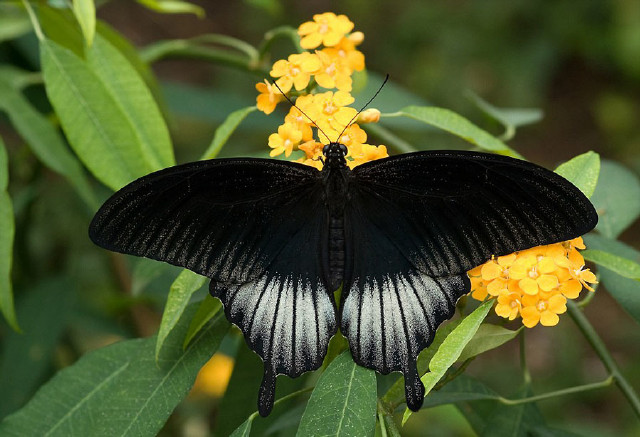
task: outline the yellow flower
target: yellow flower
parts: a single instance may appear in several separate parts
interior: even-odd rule
[[[280,78],[276,81],[281,90],[285,93],[289,92],[292,86],[299,91],[307,87],[311,78],[311,74],[319,69],[322,65],[317,55],[306,52],[290,55],[287,60],[279,60],[274,63],[270,75],[275,78]]]
[[[276,106],[279,102],[284,100],[284,97],[276,87],[271,84],[265,79],[263,83],[257,83],[255,87],[260,94],[257,97],[257,108],[266,114],[273,112]]]
[[[309,141],[313,139],[313,132],[311,126],[311,122],[299,109],[294,106],[292,106],[289,111],[289,112],[285,117],[284,121],[295,126],[302,134],[302,141],[305,142]],[[303,97],[299,97],[296,103],[298,106],[300,99]]]
[[[547,299],[537,298],[536,302],[521,309],[521,313],[524,325],[530,328],[534,327],[539,323],[545,326],[555,326],[559,321],[558,313],[559,314],[566,312],[566,298],[561,295],[556,294]]]
[[[497,298],[497,304],[495,310],[496,314],[504,318],[508,318],[510,320],[514,320],[517,316],[522,307],[521,299],[521,295],[518,293],[514,293],[506,292],[500,294]]]
[[[340,132],[347,126],[356,115],[357,111],[353,108],[345,106],[353,103],[354,99],[348,92],[342,91],[333,92],[329,91],[327,92],[313,95],[313,105],[310,105],[308,114],[316,123],[321,128],[329,135],[329,130]],[[330,138],[329,141],[336,141],[338,138]]]
[[[584,267],[584,260],[577,250],[584,247],[582,239],[578,238],[571,241],[536,247],[501,257],[494,258],[468,272],[471,283],[471,296],[479,300],[490,298],[497,298],[496,313],[500,316],[512,320],[521,315],[524,326],[533,327],[539,323],[545,326],[552,326],[558,323],[558,315],[566,312],[566,299],[576,299],[583,287],[591,289],[588,284],[595,282],[595,275]]]
[[[278,133],[271,134],[269,137],[269,145],[272,149],[269,156],[273,157],[284,153],[286,157],[290,156],[293,150],[293,148],[299,144],[302,138],[302,133],[298,130],[294,124],[286,123],[278,127]]]
[[[364,37],[362,32],[356,32],[346,37],[341,39],[340,42],[333,47],[323,49],[322,51],[333,57],[340,58],[351,71],[362,71],[365,67],[365,59],[363,54],[359,51],[355,49],[355,46],[361,43]],[[358,38],[362,35],[362,39]]]
[[[347,165],[352,169],[356,166],[371,161],[387,157],[389,157],[386,146],[382,145],[376,146],[368,144],[360,144],[354,143],[350,149],[350,155],[353,159],[347,161]]]
[[[351,70],[350,70],[339,56],[335,56],[326,51],[327,49],[315,52],[322,63],[319,69],[313,73],[315,80],[321,87],[329,89],[336,88],[342,91],[350,92],[352,88]]]
[[[317,14],[313,16],[314,21],[306,22],[301,25],[298,29],[298,33],[302,38],[299,44],[306,49],[313,49],[322,44],[327,47],[335,46],[343,37],[353,29],[354,25],[345,15],[337,15],[331,12],[321,14]]]

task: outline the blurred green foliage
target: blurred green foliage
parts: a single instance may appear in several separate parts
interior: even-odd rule
[[[263,79],[266,65],[245,65],[232,49],[224,54],[186,50],[158,54],[158,41],[175,41],[213,33],[232,36],[257,47],[266,32],[284,25],[294,26],[327,9],[347,14],[366,37],[362,47],[369,71],[357,101],[368,99],[381,81],[379,73],[390,73],[391,82],[372,105],[389,114],[411,105],[424,106],[426,102],[458,112],[530,160],[551,167],[591,149],[606,158],[593,200],[601,216],[598,234],[586,239],[588,246],[638,262],[640,195],[640,2],[633,0],[538,2],[519,0],[437,2],[344,0],[341,4],[268,0],[233,2],[192,1],[197,7],[182,4],[191,14],[159,14],[163,1],[97,1],[99,19],[93,43],[103,54],[85,63],[81,60],[91,21],[85,9],[76,7],[82,28],[62,1],[39,1],[39,21],[52,43],[40,45],[19,2],[0,2],[0,132],[9,158],[0,180],[8,173],[7,194],[0,186],[1,206],[11,199],[16,237],[0,248],[0,275],[12,264],[10,277],[0,278],[2,308],[7,313],[6,292],[12,287],[20,334],[0,320],[0,419],[21,409],[47,380],[53,379],[30,405],[5,422],[0,430],[22,434],[41,401],[50,405],[70,374],[56,372],[75,363],[90,375],[103,359],[118,369],[126,362],[162,380],[163,368],[154,367],[153,353],[180,356],[181,333],[203,330],[213,333],[206,340],[214,351],[226,326],[218,319],[205,323],[215,312],[199,285],[187,284],[184,299],[163,316],[167,295],[181,269],[108,253],[91,245],[86,230],[97,205],[126,180],[172,163],[171,142],[178,162],[216,156],[267,156],[266,139],[280,121],[245,108],[255,104],[255,83]],[[544,435],[638,435],[640,424],[623,396],[612,387],[521,405],[503,406],[496,392],[513,399],[533,395],[531,386],[523,388],[516,341],[478,357],[465,372],[427,398],[428,409],[413,416],[401,431],[403,435],[471,435],[485,429],[529,429]],[[187,397],[164,425],[162,413],[145,415],[140,425],[140,434],[161,428],[161,435],[207,435],[210,429],[227,436],[252,413],[262,367],[233,328],[221,343],[220,351],[238,359],[227,390],[222,398]],[[609,374],[566,315],[554,329],[539,328],[527,333],[528,364],[536,394],[603,380]],[[638,282],[601,268],[601,287],[585,311],[633,387],[640,387],[639,317]],[[389,116],[380,123],[416,149],[469,147],[460,138],[411,120]],[[109,107],[70,132],[78,105],[99,98],[122,110],[117,122],[126,127],[101,138],[107,143],[116,137],[141,146],[122,158],[114,144],[99,145],[103,119],[112,117]],[[305,395],[280,402],[270,417],[253,420],[251,435],[294,435],[304,411]],[[109,87],[122,86],[110,68],[131,71],[149,90],[130,102],[109,100]],[[50,76],[93,83],[82,96],[62,92],[57,99],[46,94],[42,83]],[[320,375],[310,374],[295,380],[279,377],[277,398],[313,386]],[[286,36],[273,39],[266,61],[284,57],[295,48]],[[196,348],[199,365],[184,371],[172,405],[179,402],[207,352]],[[131,162],[130,174],[113,176],[106,160]],[[393,386],[397,375],[378,376],[379,396]],[[139,119],[140,108],[125,109],[141,100],[152,101],[155,109]],[[164,316],[174,323],[156,339],[136,340],[156,333]],[[40,50],[45,60],[62,60],[56,71],[40,65]],[[535,121],[542,112],[543,118],[537,124],[521,126],[516,115]],[[197,328],[189,327],[187,315],[201,314]],[[106,390],[101,396],[110,401],[120,394]],[[6,238],[10,224],[4,218],[0,230]],[[132,383],[140,399],[148,395],[143,388]],[[99,348],[122,339],[128,340],[106,349]],[[455,399],[457,408],[440,406]],[[147,130],[146,142],[135,134]],[[164,117],[171,139],[162,129]],[[517,127],[515,139],[506,134]],[[187,306],[189,299],[202,307]]]

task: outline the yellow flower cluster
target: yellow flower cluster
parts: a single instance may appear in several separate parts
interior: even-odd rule
[[[566,313],[566,299],[573,299],[577,298],[583,286],[591,291],[590,283],[596,283],[596,277],[589,269],[585,269],[584,259],[577,249],[585,249],[582,237],[569,241],[536,247],[512,254],[494,258],[468,272],[471,283],[471,296],[477,300],[498,299],[495,311],[499,316],[513,320],[519,316],[526,327],[532,328],[539,323],[545,326],[555,326],[559,320],[558,314]]]
[[[362,163],[388,156],[386,147],[367,144],[367,135],[358,124],[377,122],[381,113],[375,109],[364,110],[353,123],[358,111],[348,106],[355,101],[350,93],[352,89],[352,74],[365,68],[364,55],[355,48],[362,43],[364,36],[362,32],[352,32],[354,25],[346,16],[329,12],[315,15],[313,21],[303,23],[298,29],[301,47],[310,51],[290,55],[287,59],[278,60],[273,65],[270,73],[283,93],[297,96],[295,103],[297,107],[292,107],[277,132],[270,135],[268,143],[271,149],[270,156],[274,157],[283,154],[288,158],[294,151],[301,151],[305,155],[295,161],[321,169],[323,164],[321,159],[324,144],[337,141],[348,147],[347,162],[351,168]],[[285,98],[275,85],[266,80],[256,85],[258,93],[257,108],[269,115]],[[331,91],[316,92],[318,86]]]

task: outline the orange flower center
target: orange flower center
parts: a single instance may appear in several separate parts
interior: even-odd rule
[[[319,33],[324,34],[328,32],[329,28],[329,26],[325,23],[324,23],[320,25],[318,31]]]
[[[543,311],[547,309],[547,302],[545,301],[540,301],[536,306],[538,310],[542,312]]]

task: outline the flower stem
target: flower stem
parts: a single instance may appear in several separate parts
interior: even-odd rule
[[[609,386],[614,382],[614,377],[612,375],[602,381],[568,388],[546,393],[539,395],[518,399],[510,399],[499,397],[498,401],[503,404],[512,406],[526,403],[530,403],[551,398],[570,394],[583,392],[597,389]]]
[[[520,343],[520,360],[523,377],[523,382],[527,387],[531,385],[531,375],[528,369],[526,358],[526,345],[525,336],[526,330],[522,330],[519,335]]]
[[[606,369],[609,371],[611,376],[628,401],[637,416],[640,417],[640,399],[625,377],[623,376],[613,358],[604,343],[577,304],[571,301],[567,301],[567,306],[569,314],[601,360]]]

